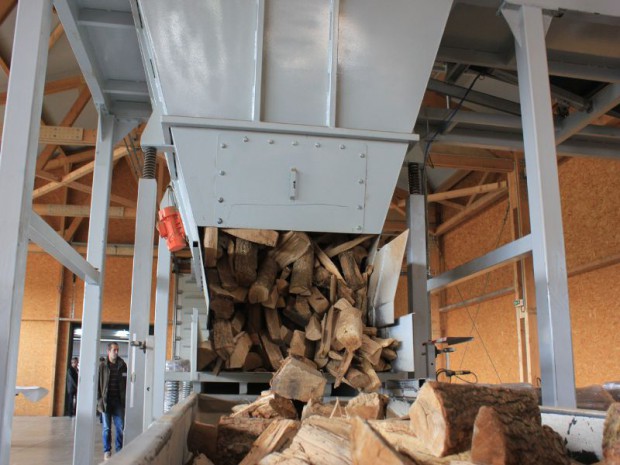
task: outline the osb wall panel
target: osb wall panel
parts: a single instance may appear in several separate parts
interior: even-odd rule
[[[511,225],[507,214],[508,200],[501,202],[452,231],[443,236],[443,255],[446,270],[450,270],[471,260],[481,256],[511,241]],[[492,273],[488,273],[448,289],[446,293],[446,305],[451,304],[476,297],[503,288],[513,286],[513,273],[511,265],[499,269]]]
[[[32,253],[28,255],[24,291],[22,319],[33,320],[49,320],[57,317],[60,277],[60,266],[54,258],[44,253]]]
[[[620,264],[611,267],[576,276],[569,279],[569,293],[571,316],[576,384],[582,386],[610,381],[616,381],[620,379],[620,346],[619,342],[620,328],[620,314],[616,305],[620,300],[620,286],[617,279],[620,274]]]
[[[607,160],[572,158],[560,166],[560,181],[567,264],[568,270],[608,256],[620,253],[620,198],[616,193],[617,182],[620,177],[620,162]]]
[[[35,404],[27,400],[21,395],[15,398],[15,415],[49,415],[53,399],[53,393],[52,382],[56,356],[54,348],[56,339],[56,322],[23,321],[21,326],[17,378],[17,386],[39,386],[50,390],[50,394]]]
[[[446,323],[446,335],[451,336],[474,336],[474,341],[454,346],[456,351],[450,354],[450,369],[457,370],[469,370],[476,373],[480,383],[519,382],[517,340],[517,328],[516,319],[512,296],[506,296],[456,310],[449,311],[445,319]],[[466,376],[465,380],[472,381],[472,377]],[[476,322],[474,328],[472,320]]]

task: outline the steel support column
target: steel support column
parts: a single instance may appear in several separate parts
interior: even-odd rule
[[[514,34],[519,81],[530,212],[533,261],[538,319],[543,404],[571,408],[576,406],[572,343],[567,278],[559,185],[545,40],[545,22],[541,8],[522,5],[518,10],[503,9],[503,13]]]
[[[409,313],[413,313],[413,333],[414,367],[415,378],[435,378],[435,365],[434,354],[427,354],[427,347],[425,343],[432,339],[431,330],[431,316],[429,300],[427,289],[428,263],[427,240],[427,205],[425,193],[425,183],[421,164],[411,163],[409,167],[409,196],[407,200],[407,224],[410,232],[407,247],[407,262],[408,296]]]
[[[171,254],[167,246],[165,239],[160,237],[158,247],[158,255],[156,277],[155,325],[154,331],[155,341],[154,346],[153,401],[153,406],[152,415],[153,419],[157,419],[163,415],[164,397],[165,369],[165,364],[167,340],[167,328],[170,288],[171,266],[170,262]]]
[[[52,8],[51,0],[31,0],[18,3],[11,67],[0,157],[0,197],[7,200],[3,206],[3,223],[0,229],[0,316],[0,399],[0,465],[9,464],[17,366],[27,252],[29,219],[31,210],[35,171],[48,51],[48,40],[50,35]]]
[[[113,143],[116,123],[113,117],[99,110],[99,118],[91,201],[91,215],[89,219],[87,261],[100,272],[101,278],[98,284],[85,283],[82,322],[82,341],[80,349],[80,372],[73,457],[73,465],[93,464],[94,455],[95,411],[97,396],[97,383],[100,334],[108,222],[108,210],[111,188]]]
[[[132,274],[132,285],[130,323],[130,342],[145,342],[149,331],[153,261],[153,245],[155,226],[155,219],[157,196],[157,183],[155,179],[143,179],[139,180],[133,269]],[[131,344],[129,353],[128,368],[128,378],[126,398],[125,434],[124,439],[127,444],[143,432],[145,376],[146,362],[145,352],[139,347]]]

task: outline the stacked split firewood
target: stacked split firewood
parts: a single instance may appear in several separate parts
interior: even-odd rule
[[[272,465],[277,464],[300,465],[400,465],[407,464],[430,465],[448,464],[457,465],[569,465],[579,463],[570,459],[561,437],[550,428],[541,424],[541,416],[536,397],[531,391],[430,382],[421,389],[419,398],[410,408],[408,417],[386,418],[387,397],[377,393],[363,394],[346,402],[337,401],[326,404],[311,398],[298,413],[291,399],[284,397],[292,392],[280,391],[275,385],[251,404],[235,406],[232,414],[222,417],[217,425],[194,424],[190,430],[189,449],[197,454],[202,452],[216,465]],[[620,411],[620,403],[609,409],[603,442],[604,464],[613,465],[618,463]]]
[[[199,370],[277,371],[286,356],[294,356],[311,367],[333,375],[336,379],[336,386],[342,381],[360,390],[375,391],[381,386],[376,373],[391,370],[391,363],[396,357],[397,340],[378,338],[376,328],[367,326],[368,286],[373,267],[367,264],[373,236],[351,236],[328,234],[314,237],[302,232],[280,232],[264,230],[204,228],[204,247],[211,315],[209,340],[200,344],[198,362]]]

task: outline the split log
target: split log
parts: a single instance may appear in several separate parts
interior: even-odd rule
[[[197,362],[197,370],[202,371],[206,369],[208,365],[209,365],[217,358],[217,354],[214,349],[213,342],[211,340],[202,342],[198,345]]]
[[[314,252],[310,247],[307,252],[294,262],[292,270],[289,292],[292,294],[297,294],[305,296],[311,296],[312,282],[314,267]]]
[[[317,351],[316,356],[320,358],[326,358],[330,350],[331,346],[331,342],[333,337],[334,321],[334,308],[331,306],[326,315],[323,319],[321,323],[321,332],[322,330],[321,339]]]
[[[471,447],[472,461],[477,464],[484,465],[536,465],[540,464],[551,465],[571,465],[561,437],[548,426],[542,426],[538,423],[509,414],[501,412],[490,406],[481,406],[475,420]]]
[[[361,274],[352,251],[347,251],[339,255],[339,259],[345,280],[348,285],[354,292],[367,284]]]
[[[268,299],[276,278],[278,266],[272,254],[268,253],[262,261],[259,268],[256,280],[250,287],[248,295],[248,301],[251,303],[260,303],[264,302]]]
[[[312,416],[303,422],[301,427],[288,450],[295,454],[295,456],[299,453],[305,455],[310,463],[325,465],[351,465],[352,461],[349,443],[350,437],[350,426],[348,421],[334,418],[328,419],[318,416]]]
[[[282,397],[270,391],[265,391],[253,403],[233,407],[234,413],[229,417],[243,417],[264,418],[268,419],[272,418],[289,419],[297,420],[297,412],[291,400]]]
[[[361,356],[367,359],[373,366],[379,363],[381,357],[382,351],[381,346],[375,341],[366,335],[362,334],[362,344],[359,350]]]
[[[276,308],[278,303],[279,297],[279,296],[276,284],[272,288],[267,300],[263,302],[263,306],[267,308],[274,309]]]
[[[315,253],[319,261],[325,269],[333,275],[335,275],[338,280],[344,280],[343,276],[335,265],[332,261],[315,242],[313,245]]]
[[[282,353],[278,345],[271,341],[268,336],[264,334],[260,334],[260,339],[261,345],[270,364],[272,369],[277,370],[279,369],[283,361]]]
[[[385,417],[386,406],[389,400],[387,396],[376,393],[371,393],[369,394],[360,394],[349,401],[345,408],[346,413],[351,417],[357,417],[368,420],[377,420],[384,419]]]
[[[257,280],[258,254],[258,249],[256,244],[243,239],[237,238],[235,242],[234,257],[234,273],[237,281],[242,287],[247,287],[253,284]]]
[[[297,330],[294,330],[292,338],[290,344],[289,351],[289,355],[292,355],[300,357],[310,358],[312,348],[311,345],[312,343],[307,340],[305,332]]]
[[[284,315],[297,325],[305,328],[309,321],[312,315],[312,312],[309,306],[307,297],[301,296],[297,296],[296,298],[290,297],[286,307],[283,311]]]
[[[605,462],[607,464],[613,465],[620,464],[620,403],[615,403],[610,406],[607,412],[604,428],[602,445]]]
[[[214,465],[212,461],[205,455],[204,454],[200,454],[194,458],[192,464],[193,465]]]
[[[216,267],[217,263],[218,247],[218,228],[214,227],[204,227],[204,236],[203,245],[204,251],[205,265],[207,268],[211,268]]]
[[[374,465],[378,464],[393,465],[417,465],[417,464],[399,453],[372,428],[367,421],[359,418],[352,419],[351,440],[352,463],[355,465]]]
[[[311,308],[319,315],[323,315],[328,308],[330,307],[330,303],[327,298],[325,298],[318,288],[314,287],[311,290],[311,294],[309,298],[308,297],[308,302]]]
[[[253,443],[265,430],[273,420],[258,418],[233,418],[224,416],[220,418],[218,425],[217,444],[218,456],[217,465],[238,465],[251,449]]]
[[[249,352],[245,360],[244,364],[242,368],[243,371],[253,371],[259,368],[263,367],[263,361],[262,357],[258,354],[254,352]]]
[[[231,355],[227,362],[227,368],[233,369],[242,368],[244,365],[248,354],[252,346],[252,341],[250,336],[247,333],[243,332],[235,336],[235,343],[234,348]]]
[[[284,268],[288,265],[298,260],[303,255],[304,255],[311,246],[310,238],[304,232],[295,232],[291,231],[281,235],[278,243],[274,251],[274,257],[280,268]]]
[[[234,306],[233,299],[229,297],[219,296],[215,296],[209,300],[209,307],[211,311],[213,311],[215,318],[228,320],[231,319],[234,313]]]
[[[322,335],[321,324],[320,320],[318,319],[317,315],[312,315],[311,319],[305,329],[305,336],[308,340],[313,341],[317,341],[321,340]]]
[[[305,363],[292,357],[287,357],[272,378],[270,383],[273,391],[279,395],[288,399],[295,399],[303,402],[307,402],[311,399],[317,399],[322,397],[324,392],[326,381],[322,374]]]
[[[265,245],[271,247],[275,247],[277,243],[279,235],[278,231],[259,229],[223,229],[224,232],[232,236],[257,244]]]
[[[337,284],[337,299],[344,299],[348,301],[351,305],[355,305],[355,294],[353,290],[346,285],[345,281],[339,280]]]
[[[378,390],[381,386],[381,381],[376,372],[371,365],[367,360],[363,359],[360,366],[361,371],[369,377],[369,383],[362,388],[363,392],[373,392]]]
[[[329,298],[330,304],[334,304],[335,303],[337,299],[337,295],[338,281],[336,276],[332,275],[330,279]]]
[[[233,290],[239,287],[237,282],[232,271],[228,257],[221,257],[217,262],[217,269],[222,288],[229,290]]]
[[[364,259],[368,257],[368,251],[365,247],[359,246],[355,246],[352,250],[356,262],[361,268],[361,265]],[[362,273],[365,274],[367,273]]]
[[[274,343],[278,344],[282,344],[281,333],[281,322],[278,310],[275,309],[265,308],[264,311],[266,328],[271,339]]]
[[[283,279],[277,279],[276,281],[276,285],[278,293],[281,296],[287,296],[289,292],[289,282]]]
[[[250,451],[240,463],[240,465],[256,465],[266,456],[273,452],[278,452],[289,445],[300,428],[300,422],[292,420],[278,420],[271,423],[259,437],[254,442]]]
[[[370,379],[368,375],[361,371],[355,368],[351,367],[347,372],[345,376],[344,381],[352,387],[356,389],[361,390],[370,384]]]
[[[241,332],[244,326],[246,321],[246,317],[244,312],[238,310],[238,311],[235,312],[233,317],[231,321],[232,331],[233,331],[233,335],[235,335]]]
[[[230,321],[221,319],[213,319],[213,332],[214,348],[217,354],[224,360],[228,360],[234,349],[234,338],[232,334],[232,327]]]
[[[343,345],[347,352],[345,360],[341,364],[339,370],[339,375],[336,379],[334,386],[338,387],[349,367],[355,351],[360,348],[362,344],[363,326],[361,318],[361,312],[357,309],[353,307],[344,299],[341,299],[333,306],[340,311],[337,323],[334,330],[335,338]]]
[[[258,334],[262,331],[263,325],[263,311],[260,304],[253,304],[246,307],[248,322],[248,332],[251,333]]]
[[[412,430],[426,445],[434,456],[443,456],[464,451],[470,449],[475,417],[481,406],[493,406],[500,411],[539,425],[542,423],[536,395],[530,391],[457,384],[441,383],[433,381],[427,381],[419,392],[417,399],[411,407],[409,412]]]
[[[281,325],[280,330],[280,339],[288,346],[290,346],[293,334],[293,331],[284,325]]]
[[[339,400],[337,397],[336,401],[325,404],[317,400],[311,399],[304,407],[302,411],[301,419],[304,420],[314,415],[323,416],[329,418],[341,418],[346,417],[346,413]]]
[[[325,288],[329,288],[330,284],[330,279],[332,275],[323,266],[319,266],[314,269],[313,282],[316,286]]]
[[[369,239],[375,236],[371,235],[361,235],[352,240],[330,248],[325,250],[326,255],[331,258],[356,247],[368,239]]]

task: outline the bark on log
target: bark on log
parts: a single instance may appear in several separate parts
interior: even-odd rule
[[[283,268],[299,259],[311,246],[311,242],[308,236],[302,232],[288,232],[280,236],[278,244],[274,250],[274,257],[280,267]]]
[[[352,251],[347,251],[339,255],[339,259],[345,280],[350,288],[355,291],[363,287],[366,283],[361,274]]]
[[[213,326],[214,348],[217,354],[224,360],[228,360],[234,349],[234,338],[232,334],[232,327],[230,321],[219,319],[213,319]]]
[[[310,247],[307,252],[294,262],[291,277],[289,289],[289,293],[307,296],[311,296],[313,274],[314,270],[314,252]]]
[[[417,465],[417,464],[399,453],[372,428],[367,421],[359,418],[352,419],[351,438],[351,443],[352,461],[353,465],[374,465],[378,464],[385,465]]]
[[[218,423],[217,447],[218,451],[218,465],[238,465],[251,449],[253,443],[263,432],[273,420],[258,418],[241,418],[221,417]]]
[[[473,462],[482,465],[570,465],[570,461],[560,436],[549,427],[506,413],[501,413],[491,406],[482,406],[479,411],[474,424],[471,453]]]
[[[292,420],[276,420],[270,424],[260,436],[254,442],[250,451],[240,463],[239,465],[257,465],[264,457],[273,452],[278,452],[288,446],[293,439],[300,427],[300,422]]]
[[[603,447],[603,455],[605,460],[605,464],[616,465],[620,464],[620,403],[614,403],[609,407],[606,417],[604,428],[602,447]]]
[[[270,340],[266,334],[260,333],[260,339],[261,345],[270,364],[273,370],[278,370],[283,362],[283,358],[282,353],[279,346]]]
[[[260,303],[264,302],[268,299],[276,278],[278,267],[276,262],[272,254],[268,253],[262,261],[259,268],[256,280],[250,287],[248,295],[248,301],[251,303]]]
[[[250,336],[247,333],[243,332],[235,336],[235,345],[230,357],[227,362],[227,368],[234,369],[242,368],[245,363],[248,354],[252,346],[252,341]]]
[[[221,257],[217,262],[217,269],[222,288],[229,290],[234,290],[239,286],[232,272],[228,258],[229,257]]]
[[[244,287],[248,287],[257,280],[257,260],[258,248],[256,244],[243,239],[237,238],[235,242],[234,263],[234,271],[237,282]]]
[[[423,386],[409,412],[413,431],[426,445],[434,456],[443,456],[464,451],[470,449],[475,417],[481,406],[492,406],[501,411],[534,423],[540,425],[541,417],[536,396],[533,392],[528,391],[486,387],[474,385],[466,385],[443,383],[428,381]]]
[[[274,343],[278,344],[282,343],[281,334],[281,322],[278,310],[274,309],[265,308],[264,311],[266,328],[271,339]]]

